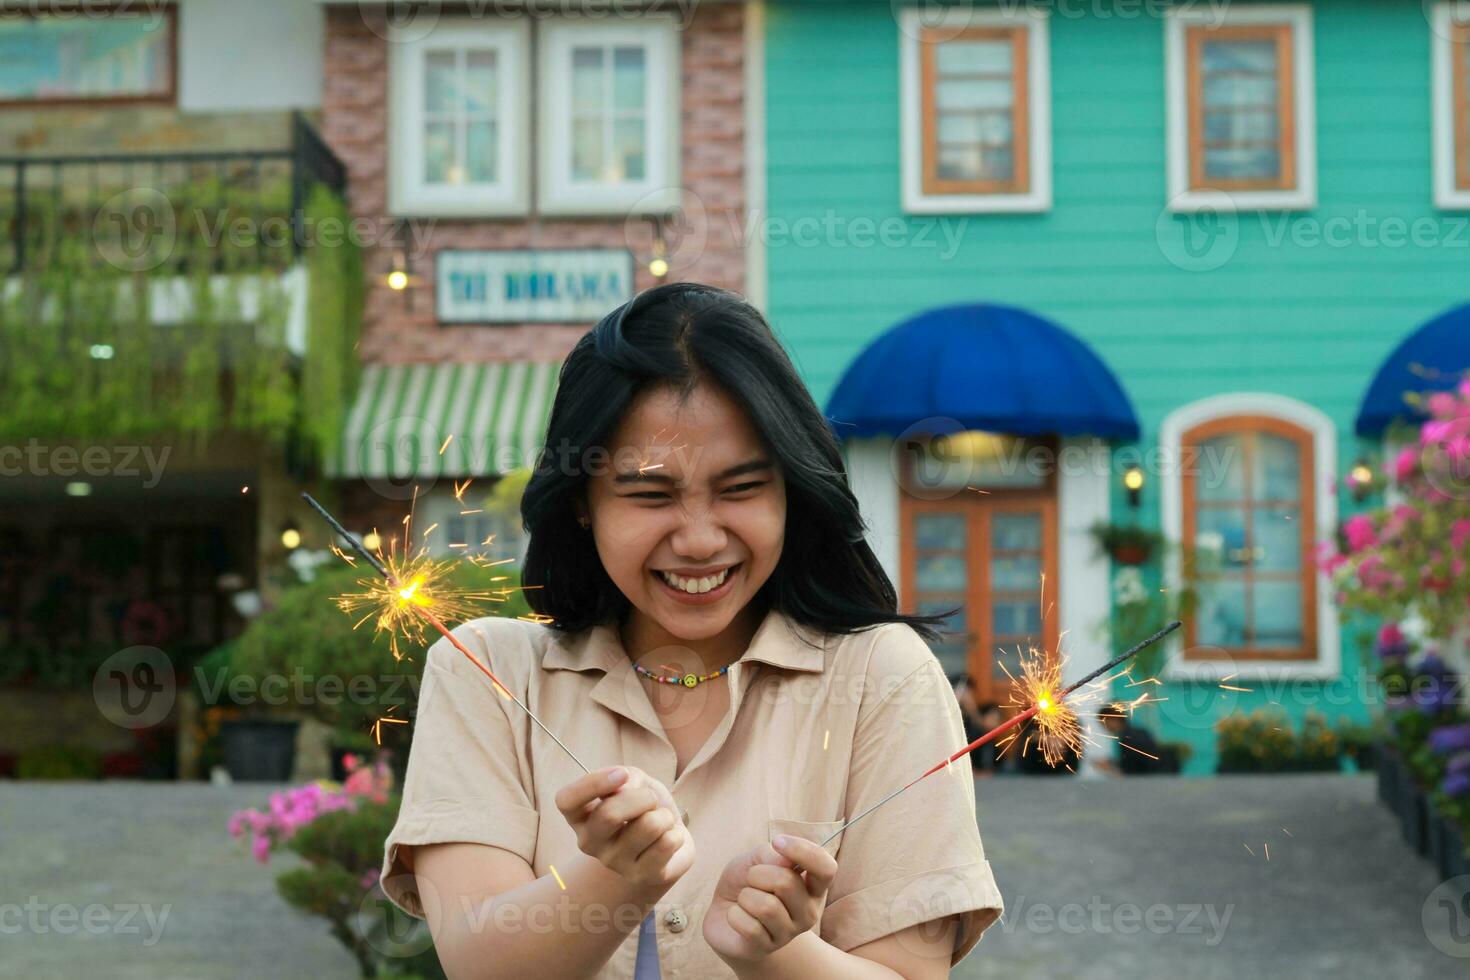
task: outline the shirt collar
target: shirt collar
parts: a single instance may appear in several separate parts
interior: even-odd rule
[[[827,641],[821,631],[799,624],[779,610],[771,609],[765,615],[740,662],[756,661],[789,670],[821,673],[824,669]],[[565,669],[579,671],[597,669],[610,673],[622,666],[631,666],[623,647],[617,624],[603,623],[575,634],[558,634],[548,647],[542,661],[543,670]]]

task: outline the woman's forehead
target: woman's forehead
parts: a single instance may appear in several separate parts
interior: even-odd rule
[[[726,394],[703,384],[683,398],[675,389],[663,387],[640,394],[630,405],[614,435],[613,452],[628,448],[639,449],[676,445],[680,443],[705,445],[711,452],[729,446],[737,453],[761,449],[761,441],[742,405]]]
[[[768,457],[765,447],[743,407],[728,395],[702,385],[682,399],[674,389],[663,388],[644,393],[631,404],[608,447],[619,473],[629,470],[656,473],[680,480],[715,474],[733,466]]]

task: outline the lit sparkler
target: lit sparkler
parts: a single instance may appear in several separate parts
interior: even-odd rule
[[[455,562],[431,559],[422,547],[410,557],[406,529],[404,554],[396,555],[391,547],[386,560],[373,554],[308,493],[301,496],[353,550],[370,564],[383,578],[360,580],[366,591],[338,597],[337,602],[346,611],[371,610],[358,624],[376,615],[378,630],[391,630],[395,644],[400,631],[416,640],[428,637],[426,626],[431,626],[488,678],[501,695],[513,701],[586,773],[591,772],[566,745],[470,651],[445,626],[441,618],[461,618],[478,612],[478,602],[495,600],[495,594],[458,589],[449,584],[447,573]]]
[[[1031,705],[936,764],[913,780],[858,813],[820,843],[824,846],[853,824],[937,771],[1031,719],[1037,717],[1043,752],[1047,749],[1047,739],[1051,740],[1054,751],[1061,751],[1069,738],[1081,737],[1075,733],[1078,725],[1075,709],[1068,701],[1075,693],[1088,688],[1109,672],[1181,626],[1181,622],[1176,620],[1066,688],[1060,686],[1059,666],[1047,665],[1045,658],[1034,658],[1024,661],[1033,667],[1030,676],[1023,670],[1022,691],[1032,697]]]

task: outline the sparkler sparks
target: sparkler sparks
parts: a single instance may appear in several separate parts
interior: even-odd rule
[[[1059,674],[1050,674],[1052,667],[1046,667],[1046,672],[1037,674],[1038,682],[1033,690],[1038,699],[1028,707],[939,762],[910,782],[900,787],[852,817],[820,843],[825,846],[850,826],[940,769],[1039,715],[1045,710],[1056,712],[1057,718],[1062,718],[1061,708],[1072,706],[1072,724],[1076,725],[1075,702],[1069,701],[1081,691],[1085,700],[1092,685],[1146,648],[1180,627],[1182,622],[1175,620],[1068,687],[1058,688],[1060,666],[1055,667]],[[1065,723],[1056,720],[1052,738],[1065,738]]]
[[[495,674],[457,639],[440,619],[468,609],[473,613],[479,610],[474,603],[481,593],[454,588],[446,579],[447,569],[435,566],[455,564],[431,559],[423,548],[396,565],[392,547],[386,559],[380,554],[376,556],[354,537],[308,493],[301,497],[363,558],[382,576],[381,580],[361,580],[367,591],[336,598],[340,607],[345,599],[356,608],[370,608],[358,625],[377,614],[381,630],[384,617],[412,636],[427,635],[424,624],[431,626],[488,678],[498,692],[513,701],[587,774],[591,771],[524,703],[506,688]],[[412,512],[404,517],[404,549],[406,553]],[[395,645],[394,655],[401,660]]]
[[[406,556],[395,548],[391,539],[389,552],[378,556],[386,569],[386,575],[360,579],[361,591],[333,597],[339,608],[351,615],[362,614],[353,628],[372,620],[376,632],[387,633],[395,660],[404,659],[399,643],[406,642],[417,649],[428,645],[433,627],[422,612],[431,610],[438,619],[462,621],[481,615],[487,602],[505,601],[505,593],[489,590],[465,588],[454,583],[451,576],[458,561],[431,558],[422,547],[416,554]]]

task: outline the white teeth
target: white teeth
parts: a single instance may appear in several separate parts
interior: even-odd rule
[[[725,569],[716,575],[699,578],[687,578],[671,573],[661,571],[657,573],[670,585],[675,588],[690,594],[702,594],[722,585],[727,578],[731,569]]]

